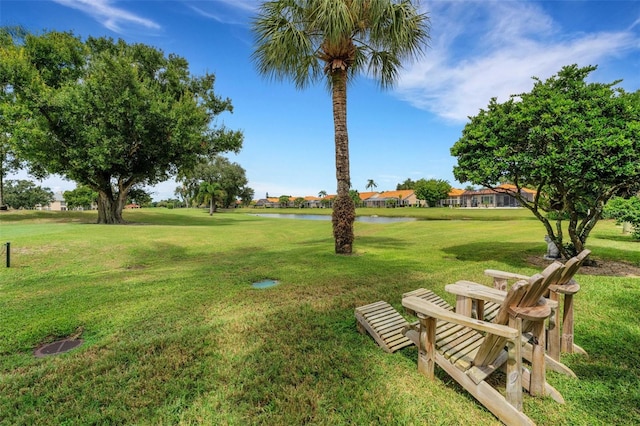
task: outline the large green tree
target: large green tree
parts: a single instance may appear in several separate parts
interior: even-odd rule
[[[257,40],[253,57],[261,74],[280,80],[292,79],[298,88],[306,88],[310,83],[325,79],[332,96],[335,142],[335,153],[337,188],[337,197],[333,204],[333,231],[335,242],[335,252],[341,254],[352,253],[355,206],[349,194],[350,187],[349,148],[347,125],[347,86],[350,80],[359,73],[365,73],[377,80],[381,87],[391,87],[396,80],[402,61],[412,59],[421,54],[428,41],[428,17],[420,13],[410,0],[276,0],[264,2],[253,25]]]
[[[640,196],[636,195],[626,199],[622,197],[614,197],[606,204],[604,213],[606,217],[614,219],[619,223],[629,223],[633,229],[633,237],[640,240]],[[625,227],[623,224],[623,230]]]
[[[181,168],[191,167],[204,155],[227,151],[238,151],[242,143],[242,134],[212,125],[219,114],[233,111],[230,100],[221,98],[214,93],[214,75],[197,76],[190,75],[187,60],[173,54],[166,56],[162,51],[143,44],[130,44],[105,38],[89,38],[83,41],[69,33],[50,32],[39,35],[31,35],[0,47],[0,86],[10,87],[20,105],[26,109],[21,122],[31,124],[27,129],[19,128],[13,135],[20,154],[49,173],[56,173],[98,191],[98,223],[123,223],[122,213],[129,191],[135,186],[152,185],[167,179]]]
[[[45,187],[43,188],[28,180],[8,180],[5,184],[5,201],[7,205],[15,209],[33,209],[39,205],[42,206],[48,206],[54,199],[54,194],[49,188]]]
[[[407,190],[414,189],[416,184],[416,182],[409,178],[408,178],[402,183],[397,184],[396,189],[397,190]]]
[[[225,208],[235,207],[236,200],[239,198],[253,197],[253,191],[246,186],[248,182],[245,170],[238,163],[232,162],[228,159],[222,156],[215,156],[211,159],[203,159],[193,168],[178,172],[178,181],[181,185],[181,193],[185,199],[197,199],[197,194],[212,188],[217,189],[212,192],[215,203],[211,206],[214,211],[216,202]],[[203,182],[210,186],[202,186]]]
[[[601,217],[605,204],[613,195],[640,190],[640,93],[627,93],[615,87],[618,82],[606,84],[585,81],[595,66],[581,67],[574,65],[564,67],[555,75],[545,81],[536,78],[531,92],[513,96],[505,103],[498,103],[495,99],[466,125],[460,138],[450,151],[459,160],[453,174],[458,181],[482,185],[509,194],[517,199],[543,223],[547,233],[565,258],[569,257],[582,250],[591,231]],[[526,187],[535,189],[537,193],[531,201],[520,190]],[[516,186],[513,190],[496,188],[500,184],[508,181]]]
[[[24,163],[16,154],[12,141],[16,126],[16,116],[20,116],[18,106],[15,101],[15,94],[7,84],[0,84],[0,207],[4,207],[4,181],[8,174],[16,172],[24,166]],[[24,35],[23,29],[3,27],[0,30],[0,48],[11,46],[13,37],[19,38]],[[4,72],[1,67],[0,72]]]
[[[16,155],[10,143],[10,135],[4,132],[0,128],[0,207],[5,206],[4,197],[4,183],[5,179],[9,173],[12,173],[22,168],[23,163]],[[4,115],[0,112],[0,122],[4,120]],[[2,127],[1,123],[0,127]]]
[[[421,200],[425,200],[429,207],[435,207],[439,201],[447,198],[448,195],[451,190],[451,186],[448,181],[436,179],[420,179],[415,182],[414,189],[417,198]]]
[[[64,199],[68,209],[73,209],[80,208],[88,210],[95,203],[97,203],[98,197],[98,193],[89,187],[80,185],[75,188],[74,190],[66,191],[63,194]]]

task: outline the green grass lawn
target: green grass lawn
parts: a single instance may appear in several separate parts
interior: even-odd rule
[[[531,274],[538,271],[524,262],[527,256],[545,254],[544,228],[524,210],[394,209],[358,210],[358,214],[414,214],[426,220],[387,224],[356,223],[355,255],[335,256],[330,222],[263,218],[245,214],[251,210],[210,215],[199,209],[145,209],[124,212],[131,224],[116,226],[95,225],[96,212],[0,212],[0,243],[11,242],[11,267],[0,271],[0,424],[326,424],[499,424],[495,418],[438,368],[436,381],[429,381],[417,372],[417,349],[409,347],[391,355],[383,352],[371,338],[355,331],[354,307],[382,299],[401,309],[401,293],[425,286],[454,303],[443,287],[461,278],[491,284],[482,271],[488,268]],[[591,356],[564,355],[562,360],[578,374],[578,380],[548,372],[547,378],[566,398],[566,405],[525,395],[525,411],[537,424],[560,425],[640,424],[640,278],[577,275],[582,288],[576,299],[576,340]],[[623,235],[612,222],[602,221],[587,243],[597,261],[625,261],[640,266],[640,244]],[[34,358],[34,347],[81,331],[85,343],[76,350],[56,357]],[[280,280],[278,287],[254,290],[250,283],[267,278]]]

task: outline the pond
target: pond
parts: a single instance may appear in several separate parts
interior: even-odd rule
[[[331,221],[331,215],[305,214],[294,214],[259,213],[250,215],[269,218],[286,219],[320,220]],[[403,217],[390,217],[368,216],[357,216],[355,221],[359,222],[374,223],[391,223],[417,221],[417,218]]]

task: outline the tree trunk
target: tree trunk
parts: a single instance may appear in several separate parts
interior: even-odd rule
[[[3,178],[4,170],[0,170],[0,208],[4,206],[4,200],[3,196],[4,188],[4,180]]]
[[[120,192],[114,200],[114,195],[111,191],[107,192],[99,189],[98,206],[98,224],[120,224],[125,223],[122,217],[122,213],[126,199],[126,193]]]
[[[337,189],[337,197],[334,203],[332,218],[336,254],[351,254],[354,237],[353,228],[355,217],[355,205],[349,195],[350,183],[349,154],[349,148],[347,128],[347,96],[346,92],[347,74],[346,69],[335,69],[332,76],[332,94],[334,123]]]

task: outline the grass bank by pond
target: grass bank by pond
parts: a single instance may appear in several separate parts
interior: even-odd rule
[[[493,416],[440,371],[434,383],[417,374],[415,347],[390,355],[381,351],[370,338],[356,332],[353,307],[383,299],[400,309],[401,294],[419,287],[430,288],[453,303],[443,286],[462,278],[490,284],[482,271],[488,267],[530,274],[537,270],[524,261],[526,257],[545,253],[544,228],[519,210],[486,212],[469,218],[385,224],[356,223],[355,256],[334,256],[330,222],[259,218],[239,212],[210,215],[200,210],[145,209],[124,212],[131,224],[118,226],[94,225],[95,212],[24,212],[0,214],[0,242],[11,241],[11,267],[0,271],[0,423],[5,424],[456,424],[499,424]],[[578,374],[578,381],[549,372],[548,379],[565,397],[566,405],[525,396],[525,411],[539,424],[640,424],[640,324],[640,278],[578,275],[582,288],[576,304],[576,340],[591,356],[564,356],[562,360]],[[601,222],[588,243],[598,261],[621,260],[640,265],[640,244],[623,237],[612,222]],[[34,358],[33,351],[38,345],[81,331],[85,343],[74,351],[54,357]],[[279,280],[276,287],[255,290],[250,284],[263,279]],[[410,209],[371,209],[398,212]]]

